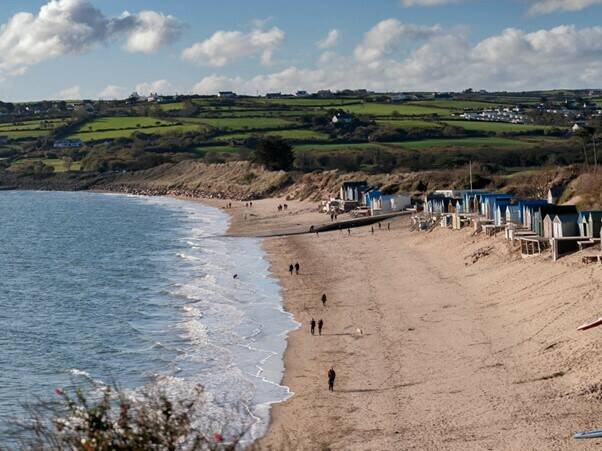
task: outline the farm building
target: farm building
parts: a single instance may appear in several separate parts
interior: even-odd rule
[[[353,116],[348,115],[343,113],[337,113],[332,117],[331,121],[333,124],[348,125],[352,123],[354,119]]]
[[[231,91],[221,91],[218,93],[218,97],[223,98],[232,98],[237,97],[237,94]]]

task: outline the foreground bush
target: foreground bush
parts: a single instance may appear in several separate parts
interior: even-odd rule
[[[116,388],[104,386],[96,389],[102,394],[92,400],[79,389],[69,392],[57,389],[58,402],[41,404],[29,409],[32,414],[31,421],[22,426],[28,439],[22,445],[24,449],[47,450],[115,451],[126,450],[183,450],[187,451],[202,450],[235,450],[240,441],[241,436],[225,439],[221,432],[214,432],[209,438],[193,428],[193,413],[198,407],[198,400],[182,401],[172,401],[161,391],[154,389],[132,396]]]

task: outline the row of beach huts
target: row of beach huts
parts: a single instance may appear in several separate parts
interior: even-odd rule
[[[438,225],[456,230],[473,226],[475,233],[483,232],[491,236],[503,232],[506,238],[520,245],[522,255],[526,257],[539,254],[550,249],[553,260],[570,253],[587,250],[582,257],[585,262],[595,261],[602,262],[601,230],[602,226],[602,210],[580,211],[573,205],[557,205],[558,198],[562,191],[560,187],[554,187],[549,190],[547,199],[521,199],[509,194],[491,192],[486,190],[439,190],[425,196],[422,213],[413,217],[413,227],[418,230],[429,230]]]
[[[385,194],[378,188],[370,185],[365,181],[350,181],[343,183],[339,191],[338,195],[322,202],[321,207],[321,212],[338,214],[350,212],[352,216],[376,216],[394,213],[403,211],[412,206],[411,196],[403,194]]]

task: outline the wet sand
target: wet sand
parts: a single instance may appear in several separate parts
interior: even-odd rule
[[[272,272],[282,283],[285,307],[304,327],[288,335],[284,382],[295,393],[288,401],[273,406],[271,428],[259,444],[272,449],[392,450],[413,449],[496,449],[513,450],[598,449],[602,440],[576,441],[570,437],[577,431],[602,427],[601,329],[577,333],[577,326],[602,314],[602,266],[582,266],[574,256],[553,264],[546,256],[523,261],[503,238],[472,237],[469,231],[436,230],[430,233],[410,232],[406,218],[391,220],[391,230],[366,227],[351,230],[351,234],[334,232],[264,239],[264,245],[272,264]],[[233,202],[231,233],[250,234],[304,227],[329,220],[311,204],[290,202],[289,212],[278,213],[275,207],[284,200],[272,199],[255,202],[252,210]],[[326,325],[322,337],[309,334],[310,318],[323,319]],[[333,365],[337,374],[334,394],[327,391],[327,371]],[[289,276],[288,265],[300,261],[301,275]],[[329,297],[325,308],[319,300],[324,292]],[[484,248],[486,256],[474,258]]]

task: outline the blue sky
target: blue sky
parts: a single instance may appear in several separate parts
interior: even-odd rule
[[[108,98],[125,96],[134,90],[207,94],[227,89],[245,93],[324,89],[365,88],[384,91],[486,89],[507,90],[600,87],[602,83],[602,0],[306,0],[302,2],[267,0],[3,0],[0,15],[0,99],[13,101],[52,98]]]

